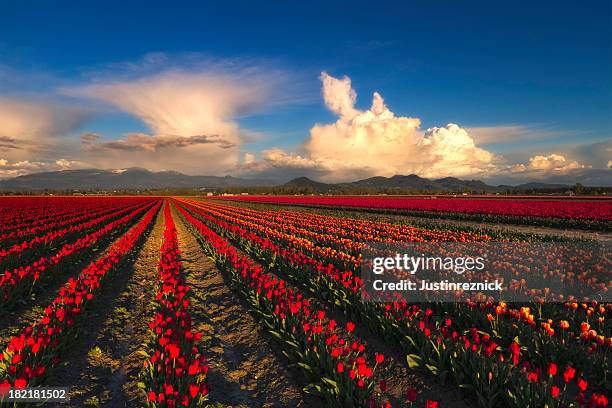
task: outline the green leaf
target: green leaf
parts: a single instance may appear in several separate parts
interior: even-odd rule
[[[422,362],[422,358],[419,356],[415,354],[410,354],[408,355],[407,356],[407,361],[410,368],[420,367],[418,366],[420,366]]]
[[[293,341],[288,340],[284,341],[290,346],[297,349],[298,347],[299,349],[299,345],[295,342]]]
[[[427,364],[426,363],[426,367],[432,374],[437,375],[439,371],[438,369],[439,368],[433,365]]]
[[[325,377],[321,377],[322,382],[332,386],[339,394],[340,390],[340,389],[336,381],[333,380]]]
[[[312,373],[313,371],[312,367],[305,363],[301,362],[299,362],[298,365],[305,370]]]
[[[283,339],[281,334],[278,332],[273,330],[269,330],[269,333],[273,336],[280,340],[282,340]]]

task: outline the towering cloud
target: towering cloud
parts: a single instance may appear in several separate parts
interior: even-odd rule
[[[189,136],[205,134],[218,134],[230,141],[239,135],[238,125],[233,121],[236,115],[251,111],[260,106],[270,92],[269,84],[264,78],[256,76],[251,77],[210,72],[191,72],[175,70],[121,82],[109,82],[86,86],[69,92],[73,95],[83,96],[108,102],[121,110],[132,114],[142,119],[155,135],[160,134],[182,136]]]
[[[233,168],[239,160],[239,147],[246,132],[236,124],[236,117],[259,109],[267,103],[275,80],[263,72],[255,69],[233,69],[223,70],[214,67],[209,69],[201,68],[193,71],[172,69],[120,81],[107,80],[91,85],[64,91],[70,95],[101,101],[111,105],[142,120],[150,130],[151,134],[141,133],[127,133],[122,139],[105,141],[95,134],[82,135],[82,144],[88,160],[103,166],[136,165],[156,170],[173,169],[195,174],[222,174]]]
[[[357,96],[348,77],[337,79],[323,72],[320,78],[322,82],[322,93],[325,104],[330,110],[338,115],[337,121],[330,124],[317,124],[311,128],[309,136],[301,148],[301,155],[291,154],[276,149],[264,152],[262,162],[245,166],[247,169],[265,172],[280,168],[297,169],[317,175],[323,180],[336,181],[376,175],[386,176],[415,173],[427,177],[457,176],[474,175],[489,171],[495,159],[493,154],[476,146],[473,140],[464,129],[452,123],[445,127],[428,129],[423,135],[419,130],[421,122],[418,118],[396,116],[386,105],[383,98],[378,92],[374,92],[370,109],[364,111],[358,110],[355,106]]]
[[[357,97],[357,93],[352,89],[350,77],[345,76],[341,79],[337,79],[324,72],[322,72],[320,78],[323,84],[323,95],[324,101],[327,107],[342,118],[349,119],[359,113],[354,107]]]

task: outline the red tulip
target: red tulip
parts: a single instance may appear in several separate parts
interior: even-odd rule
[[[578,381],[578,387],[583,393],[586,390],[588,383],[587,381],[581,378]]]
[[[560,390],[557,386],[552,386],[550,392],[552,397],[556,399],[559,396]]]
[[[147,394],[149,401],[156,402],[157,399],[156,394],[154,391],[149,391]]]
[[[416,388],[411,387],[407,389],[406,396],[409,402],[415,402],[416,400],[417,392]]]
[[[576,371],[573,367],[569,366],[565,369],[563,376],[565,382],[568,383],[574,378],[575,372]]]

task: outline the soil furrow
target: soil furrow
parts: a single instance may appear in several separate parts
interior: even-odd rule
[[[121,239],[129,228],[125,230],[119,228],[114,230],[104,239],[85,251],[82,258],[70,264],[62,266],[61,271],[49,272],[50,276],[42,276],[35,289],[29,296],[24,296],[22,302],[7,310],[0,311],[0,348],[4,348],[12,336],[18,333],[24,328],[36,322],[41,316],[45,307],[56,297],[58,292],[67,282],[70,277],[76,277],[86,266],[107,254],[115,243]],[[130,227],[137,224],[144,214],[144,212],[133,219]]]
[[[208,258],[193,235],[188,230],[174,208],[173,213],[177,228],[183,265],[187,282],[192,290],[191,312],[194,320],[194,329],[202,333],[205,346],[205,354],[208,358],[210,367],[208,378],[210,389],[210,401],[222,406],[265,407],[292,407],[321,406],[321,401],[304,393],[301,389],[306,385],[300,372],[287,364],[283,357],[274,352],[270,342],[272,340],[249,312],[245,304],[231,291],[212,260]]]
[[[386,355],[380,377],[385,379],[387,386],[386,394],[393,406],[400,406],[406,402],[406,393],[409,388],[416,388],[419,392],[419,400],[424,399],[438,400],[443,396],[442,400],[452,402],[451,406],[458,408],[465,408],[471,406],[471,402],[465,399],[457,390],[440,385],[432,376],[420,369],[411,369],[407,367],[406,357],[397,348],[387,343],[376,334],[367,329],[364,325],[356,324],[355,334],[363,341],[370,358],[374,359],[374,352],[380,352]],[[243,255],[262,265],[266,271],[277,278],[285,280],[287,287],[291,287],[297,292],[302,293],[305,297],[310,299],[315,309],[325,310],[328,317],[335,320],[340,326],[345,326],[348,320],[344,313],[332,305],[317,298],[308,290],[304,288],[289,275],[281,271],[271,270],[258,260],[244,252],[237,242],[230,240],[231,244]]]
[[[70,403],[61,405],[79,407],[85,406],[130,407],[145,406],[145,395],[137,386],[137,378],[145,358],[140,353],[148,337],[148,323],[152,318],[151,301],[156,289],[157,269],[164,227],[164,218],[163,211],[159,211],[149,232],[140,248],[122,270],[115,273],[106,280],[92,307],[87,320],[79,331],[80,337],[65,355],[65,365],[54,372],[53,381],[49,386],[63,386],[70,385]]]

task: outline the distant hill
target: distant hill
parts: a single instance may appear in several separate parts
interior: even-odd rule
[[[162,189],[212,189],[236,192],[245,191],[256,193],[325,193],[348,194],[381,193],[416,193],[421,192],[436,193],[452,192],[491,193],[507,191],[543,191],[550,190],[558,193],[573,187],[568,184],[528,183],[515,186],[504,185],[498,186],[491,186],[479,180],[463,180],[451,177],[432,180],[414,175],[397,175],[390,177],[373,177],[352,182],[336,183],[326,183],[315,181],[307,177],[299,177],[283,184],[269,180],[211,176],[192,176],[174,171],[153,172],[146,169],[134,167],[125,169],[106,170],[96,169],[68,170],[30,174],[0,181],[0,191],[80,190],[139,190]]]
[[[346,193],[352,191],[392,192],[396,189],[398,192],[413,191],[450,192],[495,192],[509,190],[545,190],[549,189],[560,190],[570,188],[570,186],[563,184],[529,183],[516,186],[491,186],[479,180],[466,180],[450,177],[432,180],[412,174],[410,175],[397,175],[390,177],[378,176],[352,182],[331,184],[318,182],[305,177],[296,178],[282,185],[283,188],[300,190],[304,192],[329,193]]]
[[[231,176],[222,177],[212,176],[191,176],[173,171],[154,172],[141,168],[126,168],[128,169],[107,170],[93,169],[71,170],[37,173],[0,181],[0,190],[71,190],[75,189],[86,190],[140,189],[181,188],[220,188],[240,186],[269,186],[273,184],[268,181],[236,178]]]
[[[322,183],[312,180],[307,177],[298,177],[282,185],[282,187],[291,188],[311,188],[317,191],[324,191],[335,188],[333,184]]]

